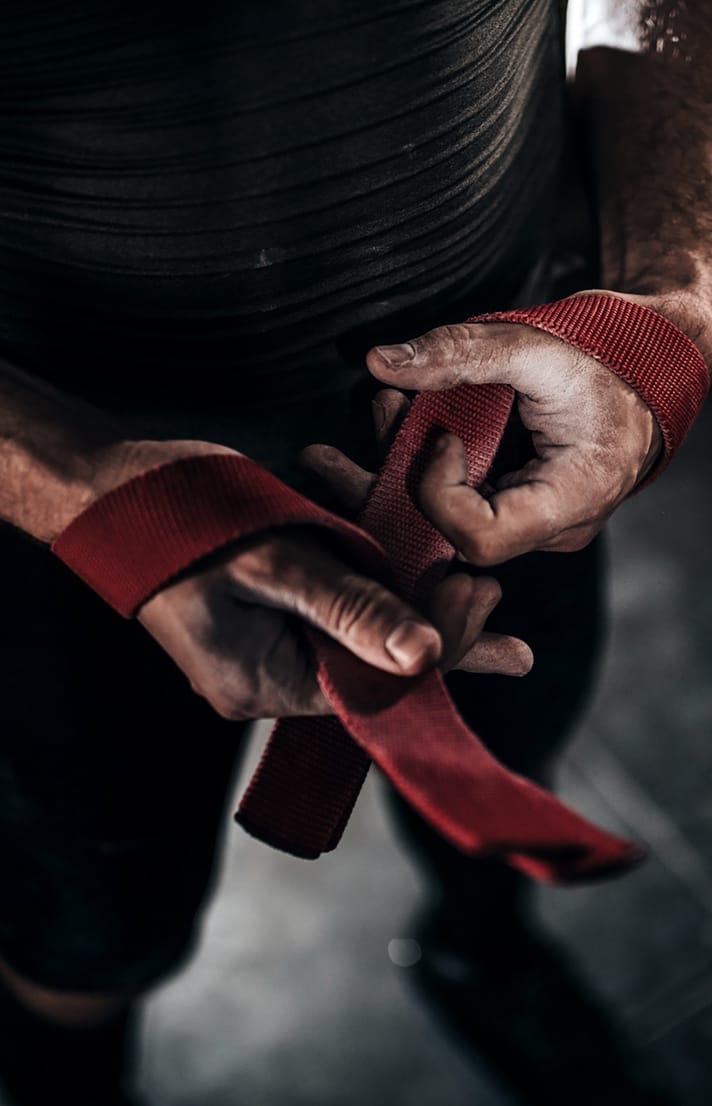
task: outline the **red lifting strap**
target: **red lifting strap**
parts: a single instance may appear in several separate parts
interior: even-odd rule
[[[320,683],[335,716],[279,721],[235,817],[251,834],[297,855],[313,858],[337,845],[372,759],[397,789],[445,838],[467,853],[497,857],[537,878],[566,883],[624,870],[641,858],[641,849],[588,823],[551,794],[501,766],[461,721],[437,670],[414,678],[395,677],[369,666],[320,633],[310,630]],[[53,544],[53,551],[123,615],[134,615],[143,602],[203,556],[265,526],[308,522],[329,527],[376,575],[388,580],[390,564],[398,591],[417,605],[447,569],[454,550],[417,510],[411,493],[426,460],[433,429],[442,428],[458,434],[466,444],[473,487],[483,483],[511,411],[512,391],[504,386],[462,387],[417,396],[394,441],[376,485],[355,526],[319,508],[249,460],[234,453],[187,458],[151,469],[101,497],[67,527]],[[627,380],[651,406],[662,428],[665,448],[658,472],[685,435],[707,392],[706,364],[693,343],[662,315],[615,297],[586,294],[548,305],[477,317],[468,321],[524,323],[542,328],[589,353]]]

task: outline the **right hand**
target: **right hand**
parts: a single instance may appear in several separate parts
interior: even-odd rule
[[[501,595],[495,580],[454,573],[435,588],[428,613],[430,621],[378,583],[354,570],[325,547],[315,530],[287,527],[264,532],[233,547],[222,558],[163,589],[141,608],[138,619],[186,674],[194,691],[206,699],[221,716],[231,720],[334,713],[317,684],[311,649],[301,629],[304,622],[326,633],[359,658],[387,672],[411,676],[438,664],[444,670],[454,667],[486,669],[488,654],[494,657],[495,670],[521,676],[532,664],[528,647],[514,638],[503,662],[501,641],[493,646],[490,634],[482,650],[476,646],[485,622]]]

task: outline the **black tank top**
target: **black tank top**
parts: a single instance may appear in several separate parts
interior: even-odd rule
[[[480,308],[503,306],[548,242],[557,194],[564,78],[559,0],[206,0],[198,4],[181,0],[4,0],[0,17],[0,355],[96,402],[205,406],[239,395],[243,403],[324,390],[339,367],[356,365],[372,342],[401,339]]]

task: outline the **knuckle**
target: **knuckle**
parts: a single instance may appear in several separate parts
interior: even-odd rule
[[[496,564],[501,552],[499,541],[492,535],[480,534],[461,534],[456,544],[456,551],[464,560],[478,567],[486,567]]]
[[[255,561],[258,562],[263,575],[269,578],[278,579],[285,575],[288,567],[294,556],[294,550],[290,543],[283,534],[277,533],[265,534],[263,538],[255,548]]]
[[[469,341],[472,332],[466,323],[455,323],[444,325],[433,332],[434,336],[437,336],[438,344],[445,347],[445,350],[455,354]]]
[[[299,556],[299,550],[294,540],[302,537],[295,532],[284,533],[278,530],[266,530],[244,540],[235,550],[228,566],[229,575],[245,581],[250,586],[259,586],[288,578],[293,571]]]
[[[228,678],[222,677],[206,697],[212,707],[220,717],[228,721],[242,721],[260,716],[258,698],[253,688],[231,684]]]
[[[454,367],[466,360],[466,352],[471,336],[471,331],[466,323],[455,323],[441,326],[430,332],[417,342],[418,346],[422,344],[425,353],[432,354],[437,353],[438,360]]]
[[[560,552],[574,553],[582,550],[589,542],[579,537],[569,537],[561,541],[558,547]]]
[[[541,387],[542,362],[545,357],[549,362],[552,354],[552,335],[533,327],[513,324],[507,326],[501,337],[499,350],[493,350],[492,356],[499,359],[506,353],[509,362],[517,368],[524,381],[531,377],[532,382],[537,381]]]
[[[346,576],[338,592],[332,597],[327,615],[327,621],[332,630],[340,636],[349,637],[358,629],[380,615],[384,613],[384,592],[376,582],[354,576]]]
[[[573,506],[571,492],[564,485],[554,485],[548,495],[541,496],[537,499],[536,514],[536,529],[541,540],[545,541],[554,539],[569,525],[578,521],[578,509]]]
[[[230,721],[240,721],[251,716],[248,706],[243,703],[239,703],[229,695],[219,694],[211,696],[211,704],[218,715],[224,719]]]
[[[481,535],[460,528],[458,531],[449,535],[450,540],[453,545],[458,556],[463,560],[467,562],[475,563],[481,548]]]
[[[191,691],[196,695],[201,698],[207,699],[209,696],[204,689],[202,683],[198,678],[189,676],[188,681]]]
[[[500,545],[490,544],[483,546],[477,557],[473,559],[472,563],[479,567],[487,568],[488,567],[493,567],[505,559],[506,553]]]
[[[581,551],[589,545],[598,532],[598,527],[594,525],[586,527],[583,527],[571,532],[562,534],[555,543],[555,551],[567,553],[572,553]]]

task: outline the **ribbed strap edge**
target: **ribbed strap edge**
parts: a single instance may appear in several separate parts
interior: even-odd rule
[[[579,294],[559,301],[506,311],[472,316],[466,321],[481,323],[497,322],[525,324],[550,333],[594,358],[628,383],[650,407],[660,427],[664,445],[662,454],[640,486],[647,485],[661,473],[684,440],[702,406],[710,386],[709,370],[702,353],[688,336],[666,317],[651,308],[612,295]]]
[[[57,536],[50,549],[122,616],[132,618],[149,598],[197,561],[243,537],[274,526],[317,524],[348,541],[348,548],[375,571],[382,573],[386,564],[385,554],[368,534],[302,496],[254,461],[239,454],[218,453],[172,460],[141,473],[99,497]]]

